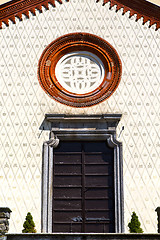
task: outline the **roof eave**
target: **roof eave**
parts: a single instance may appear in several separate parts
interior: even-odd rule
[[[109,2],[110,2],[110,8],[111,8],[116,5],[116,12],[123,8],[123,14],[124,14],[129,11],[129,15],[130,17],[136,14],[136,20],[143,18],[143,24],[144,24],[148,21],[150,21],[149,27],[153,25],[154,24],[156,24],[156,30],[160,28],[160,7],[145,0],[103,0],[103,5],[104,5]],[[14,0],[1,5],[0,8],[0,28],[2,28],[2,22],[6,24],[5,25],[9,26],[9,20],[13,22],[14,23],[16,23],[16,18],[17,18],[22,21],[22,17],[23,13],[28,19],[29,17],[29,12],[30,12],[34,15],[36,15],[36,9],[40,12],[42,12],[42,7],[46,8],[44,9],[49,9],[49,4],[50,4],[55,7],[55,0],[18,0]],[[58,3],[62,4],[62,0],[56,0]],[[63,0],[68,2],[70,0]],[[95,0],[98,2],[101,0]]]
[[[104,5],[109,2],[110,2],[110,8],[111,8],[116,5],[116,11],[118,11],[121,9],[123,9],[123,14],[124,14],[129,11],[129,17],[130,17],[136,14],[136,21],[137,21],[141,18],[143,18],[143,24],[144,24],[149,21],[150,21],[149,27],[150,27],[154,24],[156,24],[156,29],[157,31],[160,27],[160,7],[156,5],[145,0],[131,0],[133,1],[127,0],[103,0],[103,5]],[[98,3],[101,0],[97,0]]]

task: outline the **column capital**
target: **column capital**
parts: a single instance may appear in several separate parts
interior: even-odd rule
[[[44,145],[47,145],[51,147],[56,148],[59,144],[59,139],[56,137],[58,136],[56,136],[52,133],[49,140],[45,142],[44,141]]]

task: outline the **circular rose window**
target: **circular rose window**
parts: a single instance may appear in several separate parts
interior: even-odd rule
[[[48,46],[44,51],[39,61],[38,76],[39,82],[46,93],[54,99],[64,104],[76,107],[83,107],[95,105],[109,97],[115,90],[120,82],[121,72],[121,62],[115,49],[106,41],[94,35],[85,33],[76,33],[63,36],[57,39]]]

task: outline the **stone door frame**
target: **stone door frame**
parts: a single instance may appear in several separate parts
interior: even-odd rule
[[[45,121],[50,122],[51,124],[50,136],[49,141],[44,142],[43,147],[42,172],[42,206],[41,221],[42,227],[41,229],[42,233],[52,233],[52,210],[53,188],[52,184],[53,180],[53,154],[54,148],[58,147],[59,141],[67,141],[71,140],[80,141],[86,140],[95,141],[102,141],[106,140],[109,147],[114,148],[114,176],[115,210],[115,233],[120,233],[124,232],[124,208],[123,185],[123,164],[122,147],[122,143],[118,142],[116,138],[116,128],[121,118],[121,114],[90,115],[89,115],[67,115],[45,114]]]

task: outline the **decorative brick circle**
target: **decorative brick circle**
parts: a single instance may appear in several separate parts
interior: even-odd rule
[[[41,86],[48,95],[57,101],[73,107],[86,107],[94,105],[110,97],[118,86],[121,76],[121,61],[116,51],[108,42],[97,36],[86,33],[71,33],[63,36],[57,39],[47,46],[43,52],[39,61],[38,74],[38,78]]]

